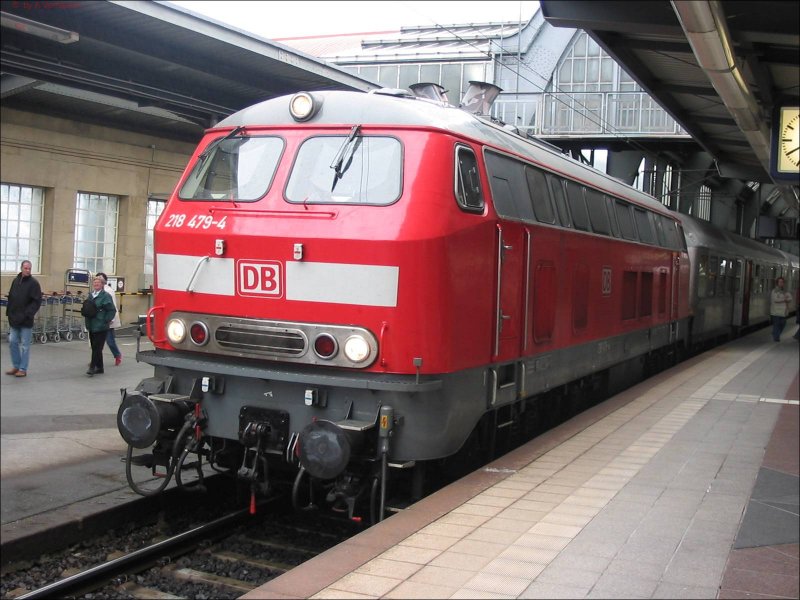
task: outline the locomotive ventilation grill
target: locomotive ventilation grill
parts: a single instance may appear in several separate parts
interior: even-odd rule
[[[290,357],[300,357],[307,351],[307,339],[300,330],[258,325],[221,324],[214,332],[215,339],[221,348],[248,353],[260,353]]]

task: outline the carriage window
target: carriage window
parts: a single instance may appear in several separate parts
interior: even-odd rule
[[[610,235],[611,230],[603,196],[597,191],[587,188],[585,191],[585,198],[589,216],[593,231],[600,234]]]
[[[648,211],[634,207],[634,214],[640,240],[645,243],[651,244],[655,244],[655,237],[648,215]]]
[[[500,216],[531,221],[535,220],[525,177],[523,163],[488,151],[485,156],[486,165],[489,176],[491,192],[496,211]]]
[[[666,269],[660,269],[659,274],[658,295],[657,299],[658,305],[658,312],[659,316],[663,316],[666,312],[667,300],[670,291],[667,286],[668,276]]]
[[[615,210],[619,224],[622,237],[628,240],[636,240],[637,238],[633,222],[633,218],[631,214],[631,205],[621,201],[616,201],[615,206]]]
[[[253,137],[241,136],[218,138],[212,141],[200,155],[178,194],[182,200],[233,200],[242,202],[258,200],[268,191],[285,145],[282,139],[275,137]]]
[[[478,170],[477,160],[474,153],[471,149],[461,146],[456,149],[456,180],[455,185],[457,202],[465,210],[477,212],[482,212],[484,207],[484,203]]]
[[[396,138],[357,135],[352,137],[344,136],[324,136],[308,138],[300,147],[286,187],[286,198],[289,202],[308,204],[329,204],[334,203],[380,205],[389,205],[400,197],[402,178],[402,150],[400,142]]]
[[[716,283],[718,275],[718,266],[719,268],[718,256],[709,256],[707,265],[708,271],[708,283],[706,292],[708,297],[713,297],[716,293]]]
[[[585,231],[589,231],[589,221],[585,201],[583,195],[583,187],[571,182],[567,182],[567,199],[575,228]]]
[[[547,175],[547,178],[551,192],[552,198],[557,210],[562,227],[571,227],[572,225],[571,219],[567,208],[563,182],[558,177],[551,175]]]
[[[538,221],[545,223],[555,223],[555,216],[551,202],[549,191],[544,173],[536,169],[526,166],[525,172],[534,213]]]
[[[702,298],[706,296],[708,284],[708,258],[705,254],[699,257],[698,262],[697,285],[697,297]]]

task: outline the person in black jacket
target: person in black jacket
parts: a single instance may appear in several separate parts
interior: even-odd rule
[[[91,294],[97,310],[96,314],[92,317],[85,317],[85,324],[89,334],[91,349],[91,362],[86,374],[91,377],[95,375],[104,373],[103,357],[102,353],[110,324],[117,312],[111,296],[104,290],[105,282],[102,277],[96,276],[93,281],[93,290]]]
[[[12,367],[6,374],[21,377],[27,376],[34,318],[42,303],[42,294],[40,284],[32,275],[32,264],[28,259],[21,262],[21,271],[12,282],[8,297],[7,308],[6,312],[10,326],[9,339]]]

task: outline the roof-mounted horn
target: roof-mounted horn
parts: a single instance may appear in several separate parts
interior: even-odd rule
[[[475,81],[469,81],[469,87],[461,102],[460,107],[466,111],[476,115],[489,115],[492,104],[502,90],[500,87],[490,83]]]
[[[425,82],[421,82],[410,85],[409,88],[416,97],[425,98],[432,100],[448,103],[449,101],[446,94],[447,90],[437,83]]]

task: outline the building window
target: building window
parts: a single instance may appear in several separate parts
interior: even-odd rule
[[[119,200],[117,196],[102,194],[79,192],[77,198],[75,238],[73,268],[89,270],[93,273],[102,271],[111,274],[115,273],[116,267],[115,255],[118,219]]]
[[[710,221],[711,194],[711,190],[707,185],[702,185],[699,190],[693,204],[690,208],[689,214],[703,220]]]
[[[2,183],[0,187],[0,265],[3,272],[18,273],[22,260],[31,260],[34,269],[41,269],[41,250],[44,196],[44,189],[42,188]]]
[[[147,280],[148,276],[151,283],[154,270],[154,229],[157,221],[166,206],[166,201],[149,198],[147,204],[146,226],[145,237],[144,262],[143,271]]]

